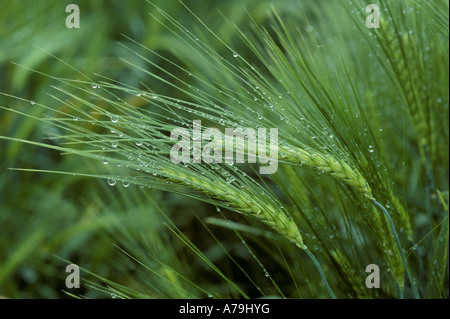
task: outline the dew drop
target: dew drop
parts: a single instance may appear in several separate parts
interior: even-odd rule
[[[128,186],[129,188],[130,182],[126,181],[125,181],[122,182],[123,187],[127,188]]]
[[[108,178],[108,183],[110,186],[114,186],[116,184],[116,180],[110,178],[109,180]]]
[[[226,180],[227,184],[230,184],[234,182],[235,180],[235,178],[233,177],[231,177]]]
[[[32,105],[35,105],[35,102],[34,101],[30,101],[31,106]]]
[[[117,123],[118,121],[118,116],[114,115],[111,115],[111,120],[113,123]]]
[[[233,54],[234,59],[235,58],[239,56],[238,55],[235,51]]]
[[[115,140],[111,142],[111,143],[114,148],[117,148],[119,143],[117,143],[119,142]]]
[[[94,89],[98,88],[98,85],[96,83],[92,83],[92,88]]]

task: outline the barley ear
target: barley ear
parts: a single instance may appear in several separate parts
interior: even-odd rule
[[[261,221],[273,228],[280,234],[301,249],[308,249],[304,243],[300,231],[295,223],[281,208],[277,208],[267,201],[260,200],[260,196],[249,190],[243,192],[238,190],[224,182],[219,180],[213,181],[203,176],[197,176],[193,174],[188,175],[183,172],[168,168],[162,168],[162,175],[172,182],[184,185],[195,190],[200,190],[211,198],[219,200],[229,204],[229,208],[233,208],[237,210]],[[188,178],[190,183],[185,183]]]
[[[298,148],[287,148],[281,147],[280,151],[286,156],[282,158],[287,162],[293,164],[297,164],[326,173],[332,176],[337,180],[343,182],[362,194],[367,198],[371,200],[374,199],[371,189],[367,182],[358,170],[352,169],[345,161],[339,160],[329,155],[324,155],[317,153],[310,152],[304,149]]]

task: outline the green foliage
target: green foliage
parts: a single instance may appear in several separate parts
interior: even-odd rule
[[[381,21],[380,29],[365,28],[365,4],[361,1],[315,1],[245,2],[245,11],[238,0],[203,7],[168,1],[150,3],[135,1],[128,8],[117,2],[92,4],[81,1],[82,25],[78,31],[59,26],[66,17],[62,6],[36,2],[36,16],[52,16],[52,20],[34,19],[27,25],[27,15],[8,24],[8,17],[24,10],[18,3],[9,5],[0,16],[5,25],[0,44],[0,125],[1,169],[0,295],[11,297],[64,297],[64,266],[69,260],[82,266],[86,280],[82,292],[67,291],[68,296],[99,297],[106,293],[118,298],[240,298],[272,296],[294,298],[390,298],[407,297],[448,298],[448,98],[448,2],[384,1],[379,2]],[[169,138],[172,129],[183,126],[192,134],[192,120],[201,120],[203,127],[279,128],[279,167],[274,175],[261,175],[254,164],[174,164],[169,157],[174,141]],[[365,288],[366,265],[378,264],[381,271],[381,289]],[[242,152],[248,156],[248,147],[242,144]]]

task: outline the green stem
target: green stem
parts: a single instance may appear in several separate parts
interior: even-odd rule
[[[383,205],[382,205],[374,199],[372,201],[384,214],[388,221],[390,227],[398,249],[404,265],[406,273],[413,289],[413,292],[416,299],[420,299],[420,296],[415,283],[413,279],[412,275],[410,271],[408,262],[402,246],[399,239],[397,232],[392,219],[390,215]]]
[[[397,284],[398,288],[399,299],[404,299],[404,287],[402,288],[403,287],[399,287],[401,286]]]
[[[310,257],[319,273],[322,280],[326,288],[332,299],[337,299],[336,295],[335,295],[330,286],[326,278],[322,268],[321,266],[313,254],[307,249],[305,249],[305,251],[308,255]]]

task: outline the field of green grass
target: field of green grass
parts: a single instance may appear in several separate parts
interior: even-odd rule
[[[449,0],[378,0],[379,28],[369,28],[366,0],[324,0],[128,1],[35,1],[5,2],[0,9],[0,298],[331,298],[356,299],[389,298],[448,298],[449,174]],[[173,129],[182,128],[191,135],[189,151],[196,145],[194,120],[201,120],[202,128],[253,128],[277,128],[278,142],[275,151],[268,142],[257,153],[278,154],[274,174],[262,174],[265,163],[195,163],[195,151],[190,163],[175,163],[171,157]],[[66,265],[75,264],[81,268],[80,288],[66,287]],[[66,6],[73,2],[79,6],[80,28],[68,28]],[[379,287],[368,288],[369,265],[379,266]],[[251,143],[237,140],[234,145],[248,159]],[[204,148],[211,139],[199,143]]]

